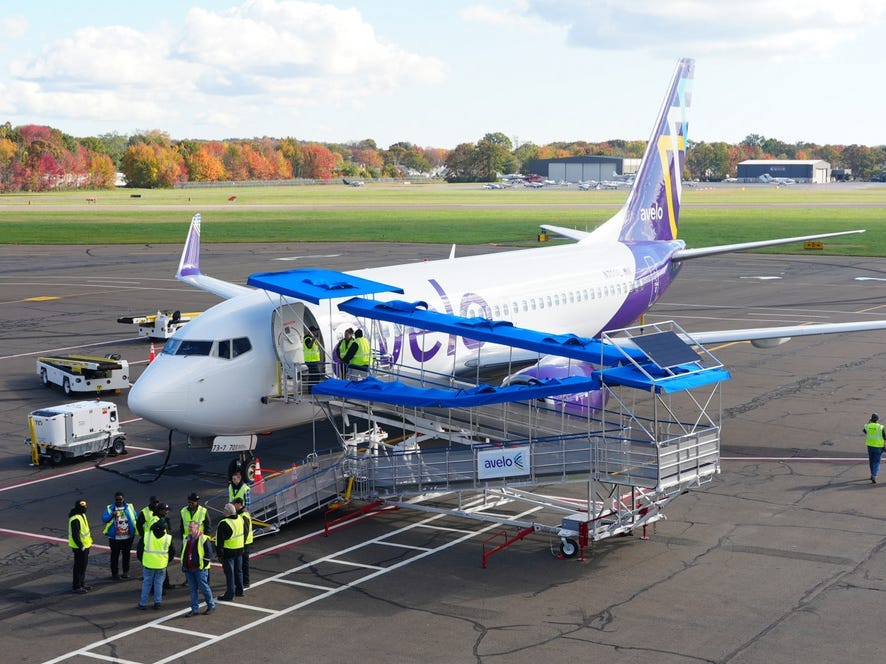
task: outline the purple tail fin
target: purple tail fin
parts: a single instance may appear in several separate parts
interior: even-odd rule
[[[176,278],[180,278],[200,274],[199,260],[200,256],[200,235],[201,215],[198,213],[193,216],[190,227],[189,232],[182,254]]]
[[[677,235],[682,189],[681,175],[684,166],[688,124],[687,112],[691,99],[691,86],[694,73],[694,59],[683,58],[679,61],[654,129],[623,211],[624,219],[620,235],[621,241],[668,240],[676,239]]]

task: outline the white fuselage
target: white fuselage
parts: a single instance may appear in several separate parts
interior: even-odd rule
[[[266,398],[280,391],[280,351],[282,331],[293,327],[291,348],[297,357],[304,328],[309,320],[319,328],[328,358],[346,326],[365,328],[374,348],[383,350],[397,367],[451,374],[477,365],[506,360],[510,349],[440,333],[424,332],[372,321],[360,321],[336,309],[341,300],[328,300],[315,305],[259,290],[229,299],[211,308],[176,333],[167,347],[181,349],[173,354],[162,352],[140,377],[130,392],[129,405],[134,412],[162,426],[197,436],[236,435],[286,428],[319,416],[310,400],[294,403]],[[382,293],[375,298],[426,302],[432,310],[468,317],[476,316],[510,321],[517,326],[552,332],[594,336],[610,321],[637,285],[634,255],[618,242],[585,242],[574,244],[361,270],[352,274],[402,288],[405,294]],[[233,341],[248,339],[249,350],[238,354],[229,352]],[[180,352],[189,346],[197,352]]]

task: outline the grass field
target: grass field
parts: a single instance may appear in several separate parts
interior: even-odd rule
[[[336,185],[315,186],[225,187],[207,189],[129,190],[0,195],[0,242],[8,244],[105,244],[182,243],[191,214],[201,211],[204,221],[203,242],[352,241],[535,244],[539,225],[545,223],[589,230],[610,217],[626,198],[626,191],[582,191],[572,188],[485,190],[479,185],[369,185],[359,188]],[[680,234],[690,247],[863,228],[867,234],[826,241],[823,253],[845,255],[886,255],[886,185],[850,185],[776,187],[759,185],[685,189]],[[803,252],[802,246],[776,248],[777,253]]]

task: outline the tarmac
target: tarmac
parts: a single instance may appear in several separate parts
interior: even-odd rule
[[[561,662],[752,663],[870,661],[883,654],[882,609],[886,575],[886,483],[870,484],[862,428],[873,411],[884,412],[885,332],[803,338],[765,351],[743,343],[710,348],[734,375],[723,387],[722,473],[714,481],[675,500],[648,533],[598,542],[584,559],[557,559],[557,541],[535,534],[480,564],[483,542],[502,528],[397,509],[359,520],[324,537],[322,516],[313,516],[256,541],[252,562],[252,588],[210,616],[187,617],[188,591],[177,587],[164,597],[162,611],[137,611],[141,567],[134,561],[132,579],[112,582],[98,516],[118,488],[140,509],[155,494],[178,511],[192,490],[218,507],[228,458],[175,442],[165,471],[156,479],[169,449],[167,432],[128,413],[125,393],[105,396],[119,404],[130,453],[95,466],[96,459],[29,467],[27,413],[70,399],[40,384],[34,359],[47,352],[119,353],[133,364],[134,379],[146,364],[150,345],[116,317],[172,309],[200,311],[218,300],[173,280],[181,247],[175,246],[0,246],[0,645],[6,661],[261,662]],[[691,261],[647,320],[674,320],[691,333],[695,330],[886,318],[886,259],[737,254]],[[241,283],[253,272],[300,267],[344,269],[449,256],[449,245],[291,244],[277,245],[204,245],[202,267],[207,274]],[[317,445],[333,443],[328,424],[261,436],[258,452],[265,473],[287,468]],[[72,555],[66,543],[67,512],[78,497],[87,499],[95,545],[90,557],[87,595],[70,593]],[[547,488],[561,495],[581,495],[581,484]],[[457,253],[478,253],[505,247],[459,247]],[[214,569],[212,583],[220,594],[223,576]],[[181,570],[171,566],[173,582],[182,582]]]

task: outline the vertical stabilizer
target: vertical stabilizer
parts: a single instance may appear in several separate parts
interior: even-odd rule
[[[687,112],[691,102],[691,86],[694,73],[694,59],[683,58],[679,61],[631,190],[622,212],[622,226],[619,239],[623,241],[666,240],[676,239],[682,192],[681,174],[684,166],[688,124]]]

